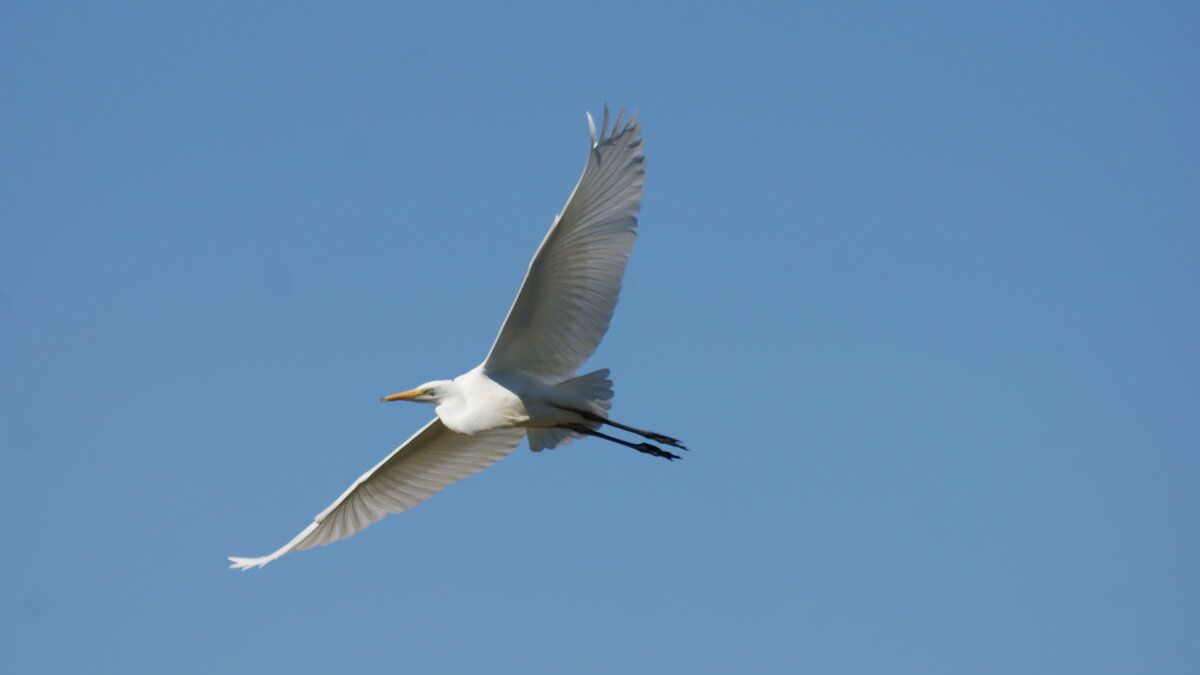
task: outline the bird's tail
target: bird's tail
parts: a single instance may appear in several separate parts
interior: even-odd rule
[[[561,393],[564,401],[585,402],[584,410],[605,418],[612,405],[613,391],[608,369],[601,369],[596,371],[563,381],[555,386],[555,393]],[[581,438],[583,434],[560,428],[529,428],[528,433],[528,442],[531,450],[536,452],[570,442],[575,438]],[[600,426],[597,423],[586,423],[590,427]]]

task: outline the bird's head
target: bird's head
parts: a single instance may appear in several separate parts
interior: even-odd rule
[[[394,401],[403,400],[433,403],[440,403],[448,396],[449,388],[453,383],[449,381],[442,380],[428,382],[408,391],[403,392],[383,397],[380,401]]]

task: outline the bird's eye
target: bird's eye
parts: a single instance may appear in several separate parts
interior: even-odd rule
[[[435,389],[431,387],[424,389],[421,393],[425,396],[430,396],[434,395],[435,391]]]

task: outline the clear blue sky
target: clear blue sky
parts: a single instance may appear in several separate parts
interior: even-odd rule
[[[410,672],[511,673],[1200,673],[1200,311],[1200,12],[1193,3],[606,3],[4,3],[0,13],[0,506],[8,517],[0,573],[0,671],[16,673]],[[683,437],[693,451],[673,464],[594,440],[538,455],[525,451],[358,536],[244,573],[227,570],[225,556],[270,553],[432,414],[432,407],[378,403],[379,396],[467,370],[484,356],[546,227],[576,181],[588,147],[584,113],[607,102],[641,112],[649,174],[638,242],[612,329],[591,365],[614,370],[615,418]]]

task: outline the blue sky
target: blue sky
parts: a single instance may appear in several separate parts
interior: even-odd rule
[[[5,3],[0,12],[0,504],[9,519],[1,565],[0,670],[7,672],[432,672],[1193,673],[1200,670],[1200,535],[1200,433],[1200,89],[1200,12],[1190,3],[742,3],[346,3]],[[296,553],[253,573],[226,570],[225,556],[271,552],[432,414],[432,407],[377,403],[379,396],[467,370],[484,356],[543,233],[576,181],[588,147],[584,114],[607,102],[641,112],[649,172],[639,237],[612,329],[590,366],[613,369],[616,419],[683,437],[693,451],[673,464],[595,440],[536,455],[524,450],[415,509],[332,546]]]

